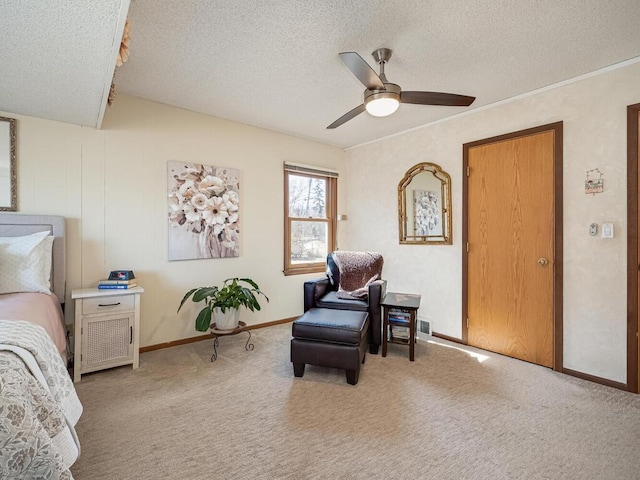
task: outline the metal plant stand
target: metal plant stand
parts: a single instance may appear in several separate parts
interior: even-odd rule
[[[211,362],[213,362],[218,358],[217,349],[219,345],[219,337],[223,336],[232,335],[236,335],[242,332],[247,332],[249,336],[245,345],[245,351],[252,351],[254,348],[254,344],[250,343],[251,337],[251,332],[247,328],[246,322],[239,321],[239,326],[232,330],[217,330],[215,322],[210,326],[210,330],[214,337],[214,341],[213,345],[214,349],[213,353],[211,357]]]

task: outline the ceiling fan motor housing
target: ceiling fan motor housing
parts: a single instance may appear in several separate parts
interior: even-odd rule
[[[364,101],[365,105],[371,101],[381,98],[394,99],[400,102],[400,98],[401,88],[397,84],[389,83],[384,83],[386,90],[372,90],[366,89],[364,93]]]

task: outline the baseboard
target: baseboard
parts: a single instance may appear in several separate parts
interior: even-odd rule
[[[460,339],[443,334],[438,333],[436,332],[432,332],[432,336],[456,343],[467,345]]]
[[[250,325],[246,327],[247,330],[251,330],[263,328],[292,322],[298,318],[300,317],[298,316],[293,316],[295,317],[290,317],[270,322],[263,323],[254,325]]]
[[[569,369],[563,368],[561,372],[562,373],[585,380],[600,384],[607,386],[625,391],[629,391],[626,383],[618,382],[592,375]]]
[[[213,334],[209,333],[201,335],[159,344],[141,347],[139,351],[142,353],[182,345],[193,343],[213,338]],[[245,330],[251,330],[263,328],[291,322],[297,318],[299,318],[296,316],[270,322],[247,326]]]

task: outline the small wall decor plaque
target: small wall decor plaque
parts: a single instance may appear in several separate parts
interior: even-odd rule
[[[599,169],[595,168],[596,169],[586,170],[585,193],[590,194],[602,193],[604,189],[604,185],[603,174]]]

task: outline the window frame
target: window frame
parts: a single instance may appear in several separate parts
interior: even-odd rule
[[[334,251],[336,246],[337,216],[337,174],[326,174],[320,170],[313,170],[307,167],[304,171],[289,168],[285,163],[284,174],[284,268],[283,272],[285,276],[315,273],[321,273],[326,271],[326,258],[319,262],[291,263],[291,231],[292,223],[296,221],[325,223],[327,227],[327,245],[328,253]],[[326,181],[326,193],[325,218],[289,217],[289,175],[301,176],[319,179]]]

